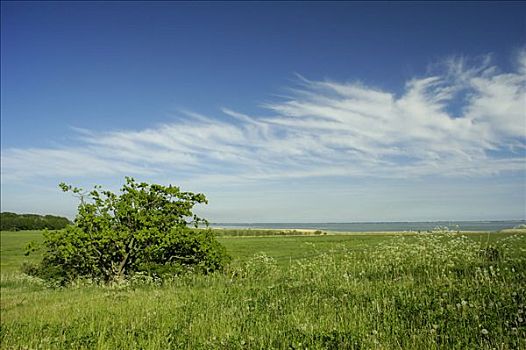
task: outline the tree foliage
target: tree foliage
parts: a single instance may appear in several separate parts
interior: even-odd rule
[[[221,269],[228,259],[225,249],[215,238],[211,229],[191,229],[207,222],[191,212],[196,204],[207,203],[206,197],[202,194],[181,191],[178,187],[136,182],[133,178],[127,177],[119,195],[96,186],[90,193],[63,183],[59,185],[63,191],[73,193],[81,198],[74,224],[61,231],[45,233],[44,245],[45,249],[43,260],[37,270],[42,277],[55,278],[59,277],[62,281],[68,281],[78,277],[88,277],[107,281],[118,278],[123,278],[139,271],[143,271],[160,276],[188,269],[205,272]]]
[[[50,215],[24,214],[19,214],[8,212],[2,212],[0,215],[0,230],[12,231],[25,230],[41,230],[46,229],[55,230],[64,228],[71,223],[67,218],[58,216]]]

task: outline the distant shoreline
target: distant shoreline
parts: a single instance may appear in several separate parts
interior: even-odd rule
[[[526,227],[526,220],[497,220],[493,221],[445,221],[423,222],[363,222],[341,223],[213,223],[209,225],[213,228],[239,230],[293,230],[306,232],[311,231],[342,232],[423,232],[441,230],[446,230],[468,232],[477,232],[498,231],[520,227]]]
[[[438,234],[467,235],[485,235],[502,233],[509,234],[526,234],[526,228],[516,228],[504,229],[497,231],[461,231],[416,231],[324,231],[309,229],[294,228],[288,229],[237,229],[212,227],[212,229],[223,238],[233,238],[276,237],[303,237],[340,236],[412,236]]]

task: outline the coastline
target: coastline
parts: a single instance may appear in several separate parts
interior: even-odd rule
[[[439,221],[417,222],[378,222],[318,223],[303,223],[299,222],[283,223],[276,222],[260,223],[255,222],[249,223],[213,223],[209,226],[215,229],[240,230],[260,230],[295,231],[312,232],[318,231],[327,232],[338,232],[343,233],[350,232],[354,233],[361,232],[418,232],[422,233],[443,230],[447,231],[474,232],[497,232],[505,229],[526,228],[526,220],[511,220],[487,221]]]
[[[373,235],[382,236],[411,236],[437,234],[468,235],[474,235],[498,233],[517,234],[526,234],[526,228],[514,229],[505,229],[497,231],[481,230],[467,230],[433,231],[429,232],[425,231],[417,232],[419,231],[326,231],[311,229],[294,228],[286,229],[256,228],[238,229],[212,227],[212,230],[222,234],[226,237],[282,237],[286,236],[293,237],[306,237],[329,236],[345,236],[349,235],[358,236],[369,236]]]

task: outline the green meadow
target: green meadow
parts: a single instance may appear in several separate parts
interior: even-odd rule
[[[219,238],[233,258],[226,270],[207,275],[183,275],[161,282],[146,275],[137,275],[125,282],[108,285],[97,285],[88,280],[80,280],[66,287],[56,287],[22,273],[19,267],[26,262],[38,262],[39,255],[24,256],[24,246],[30,241],[42,240],[41,231],[1,232],[1,349],[522,349],[526,348],[526,233],[520,230],[500,233],[366,234],[288,235],[260,236],[222,230]]]

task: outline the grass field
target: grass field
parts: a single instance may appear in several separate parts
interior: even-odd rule
[[[23,275],[18,268],[25,261],[38,261],[38,256],[23,256],[23,246],[30,241],[43,239],[39,231],[1,232],[1,348],[7,349],[306,349],[526,349],[526,235],[522,232],[492,233],[403,235],[385,234],[230,237],[224,234],[219,238],[234,258],[227,271],[206,276],[181,276],[162,284],[146,276],[138,276],[125,283],[101,286],[82,281],[66,288],[50,288],[43,281]]]

